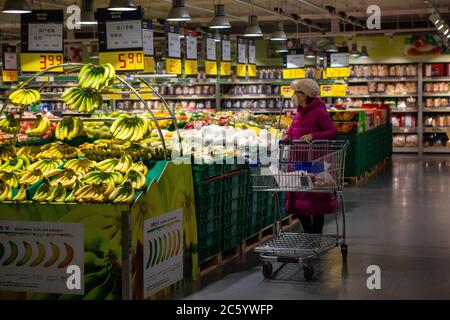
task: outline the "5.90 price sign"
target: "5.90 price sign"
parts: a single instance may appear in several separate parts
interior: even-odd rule
[[[20,55],[20,60],[21,68],[22,72],[38,72],[47,69],[47,68],[59,65],[63,63],[63,53],[24,53]],[[62,72],[64,68],[56,68],[51,70],[53,72]]]
[[[118,52],[99,52],[99,60],[100,64],[111,63],[114,67],[116,71],[142,70],[144,70],[144,55],[143,51],[122,51]]]

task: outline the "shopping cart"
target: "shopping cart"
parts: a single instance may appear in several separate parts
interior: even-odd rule
[[[332,249],[340,246],[344,263],[347,258],[347,245],[345,241],[345,211],[343,191],[344,177],[344,169],[346,150],[348,145],[348,141],[312,141],[312,142],[302,141],[293,141],[288,144],[280,143],[276,149],[271,151],[269,157],[270,161],[258,161],[251,165],[253,190],[257,192],[272,192],[277,204],[278,214],[276,225],[277,235],[272,239],[255,248],[256,252],[260,253],[260,259],[263,263],[263,274],[265,278],[272,278],[273,274],[272,262],[282,262],[281,266],[277,272],[287,263],[303,263],[304,276],[306,280],[312,279],[313,271],[312,260]],[[283,232],[281,228],[282,216],[279,192],[327,193],[339,202],[338,210],[335,214],[336,234],[328,235]],[[338,215],[340,210],[342,217],[342,234],[340,231]]]

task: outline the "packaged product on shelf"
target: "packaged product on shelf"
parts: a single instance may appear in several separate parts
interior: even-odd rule
[[[386,88],[385,83],[377,83],[377,93],[383,94],[386,90]]]
[[[390,83],[388,83],[387,85],[386,83],[385,91],[384,93],[388,95],[392,95],[396,93],[397,89],[395,85]]]
[[[395,77],[396,75],[396,67],[395,65],[391,65],[390,67],[389,65],[389,76],[391,77]]]
[[[394,135],[392,140],[393,144],[393,147],[404,147],[406,144],[406,139],[405,135],[401,135],[403,134],[397,135],[398,134]]]
[[[363,77],[370,77],[372,76],[371,71],[371,67],[367,65],[363,66]]]
[[[418,145],[418,135],[416,134],[409,134],[405,136],[405,146],[408,147],[417,147]]]

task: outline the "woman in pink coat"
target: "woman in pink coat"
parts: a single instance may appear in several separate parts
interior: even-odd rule
[[[293,105],[297,107],[297,114],[282,140],[286,141],[293,140],[336,140],[338,133],[336,128],[330,116],[327,111],[324,103],[320,97],[320,89],[317,83],[310,79],[303,79],[292,81],[291,86],[295,93],[292,98]],[[314,193],[288,192],[286,202],[286,209],[289,214],[294,214],[298,215],[302,224],[305,233],[321,234],[324,223],[324,214],[329,213],[334,213],[337,208],[337,202],[333,195],[328,193]]]

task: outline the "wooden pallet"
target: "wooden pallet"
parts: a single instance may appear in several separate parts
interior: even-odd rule
[[[201,276],[211,271],[230,260],[242,254],[250,251],[260,244],[272,238],[276,235],[276,224],[272,224],[263,229],[258,233],[246,239],[232,248],[228,250],[222,252],[208,259],[200,264],[199,270]],[[289,215],[282,220],[282,230],[284,231],[290,228],[299,223],[299,220],[294,218],[293,215]]]
[[[378,173],[387,166],[391,159],[389,158],[385,158],[385,159],[375,165],[370,169],[366,171],[362,174],[360,176],[352,177],[346,177],[344,178],[344,182],[349,184],[352,185],[357,185],[368,179]]]

